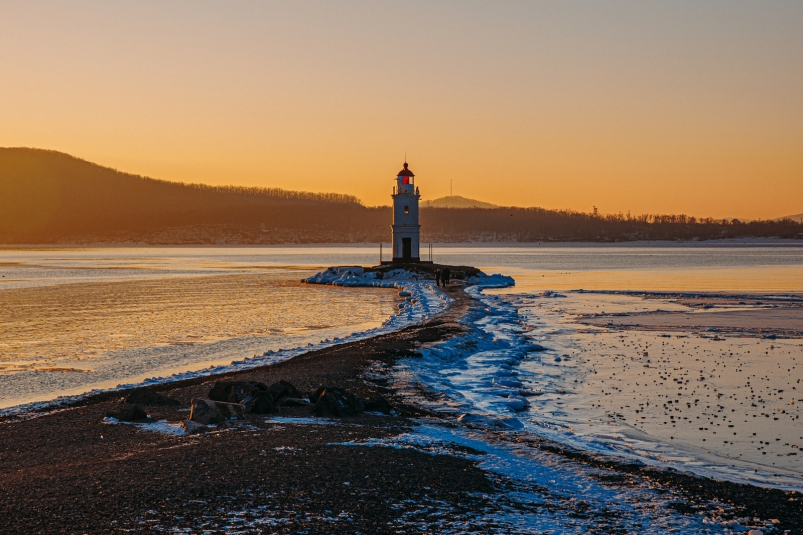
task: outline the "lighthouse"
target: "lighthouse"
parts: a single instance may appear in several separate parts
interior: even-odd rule
[[[408,167],[406,160],[402,170],[398,173],[392,195],[393,203],[392,242],[393,246],[393,262],[400,262],[407,263],[420,261],[420,247],[419,200],[420,196],[418,189],[415,185],[414,180],[415,175]]]

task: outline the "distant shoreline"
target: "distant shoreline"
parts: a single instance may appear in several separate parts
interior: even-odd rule
[[[446,249],[466,247],[489,248],[569,247],[712,247],[743,246],[776,246],[803,247],[803,239],[763,238],[727,238],[725,239],[697,240],[639,240],[611,242],[607,241],[553,241],[519,242],[502,241],[488,242],[483,241],[463,242],[432,242],[433,247]],[[168,244],[162,243],[154,244],[139,242],[93,242],[85,243],[0,244],[0,250],[31,249],[48,249],[117,248],[231,248],[275,249],[286,248],[355,248],[378,247],[379,242],[342,242],[276,243],[265,244],[243,243],[223,243],[219,244],[207,243],[180,243]],[[424,239],[421,243],[429,243]],[[381,242],[387,246],[389,242]]]

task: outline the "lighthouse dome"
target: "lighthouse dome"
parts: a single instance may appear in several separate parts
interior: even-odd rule
[[[411,177],[415,176],[413,172],[412,171],[408,169],[408,165],[406,161],[403,166],[403,169],[399,172],[397,176],[400,177]]]

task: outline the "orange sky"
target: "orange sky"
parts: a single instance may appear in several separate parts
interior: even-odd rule
[[[0,8],[0,145],[55,149],[125,171],[171,180],[351,193],[371,204],[386,204],[405,150],[425,200],[448,194],[451,179],[456,194],[500,204],[608,212],[685,213],[696,216],[766,218],[803,212],[803,11],[802,2],[741,3],[727,2],[392,2],[4,2]]]

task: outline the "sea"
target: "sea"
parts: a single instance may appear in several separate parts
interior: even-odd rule
[[[659,313],[707,313],[782,308],[795,324],[796,302],[803,297],[803,243],[795,241],[722,241],[601,244],[432,245],[432,260],[440,263],[477,266],[488,274],[513,276],[514,287],[472,289],[480,304],[468,315],[475,332],[467,337],[422,350],[423,357],[401,364],[425,388],[441,392],[449,401],[442,409],[554,440],[571,447],[651,464],[679,467],[707,476],[783,488],[803,490],[803,384],[803,338],[773,335],[771,325],[758,336],[707,329],[613,328],[580,322],[597,314],[634,317]],[[0,409],[8,413],[89,392],[209,373],[271,355],[274,361],[308,349],[408,325],[397,320],[403,300],[394,288],[309,285],[300,280],[333,265],[375,265],[380,257],[380,246],[331,245],[272,247],[33,247],[0,249]],[[686,301],[712,293],[723,296],[723,303],[700,307]]]

